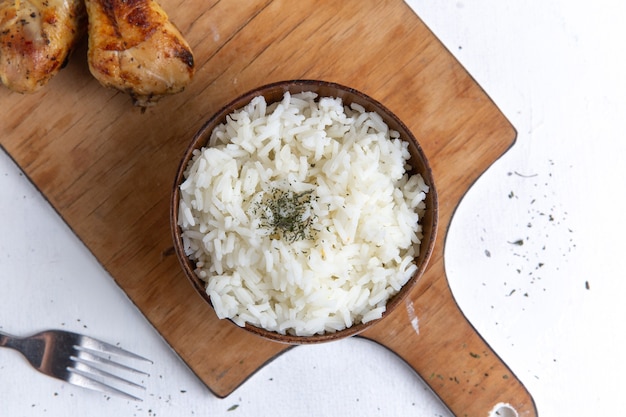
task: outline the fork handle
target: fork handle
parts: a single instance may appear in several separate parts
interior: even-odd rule
[[[9,342],[11,338],[10,336],[2,332],[0,332],[0,347],[8,347],[7,345]]]
[[[0,347],[4,347],[13,348],[12,343],[12,342],[15,338],[12,336],[8,334],[4,333],[0,331]]]
[[[0,331],[0,347],[4,347],[13,349],[21,352],[22,350],[23,339]]]

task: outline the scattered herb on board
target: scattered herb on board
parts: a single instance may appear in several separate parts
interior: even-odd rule
[[[315,232],[312,227],[316,216],[312,213],[311,206],[313,199],[313,190],[310,190],[297,193],[292,190],[284,190],[275,188],[270,191],[258,205],[257,209],[261,222],[259,226],[271,230],[271,238],[283,239],[289,242],[294,242],[299,240],[312,239]]]
[[[239,404],[235,404],[231,406],[226,410],[229,411],[233,411],[239,407]]]

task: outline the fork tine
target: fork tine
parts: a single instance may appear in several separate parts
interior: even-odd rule
[[[119,389],[106,384],[95,379],[88,373],[75,368],[68,367],[67,369],[70,373],[70,377],[66,380],[71,384],[97,391],[111,394],[135,401],[143,401],[142,398],[129,394]]]
[[[151,360],[136,354],[132,352],[127,351],[121,348],[85,335],[81,335],[80,341],[79,345],[76,345],[75,347],[82,350],[87,350],[91,351],[95,353],[99,352],[103,352],[112,354],[124,357],[136,359],[148,362],[153,363]]]
[[[88,361],[82,359],[81,357],[71,356],[70,359],[74,361],[74,366],[69,368],[71,370],[75,369],[80,371],[94,376],[98,376],[111,379],[113,381],[119,382],[127,385],[142,389],[146,389],[143,386],[112,373],[95,367]]]
[[[78,356],[72,358],[84,363],[101,364],[130,372],[147,376],[151,376],[148,372],[128,366],[124,364],[120,363],[93,353],[93,351],[89,349],[86,349],[80,346],[75,346]]]

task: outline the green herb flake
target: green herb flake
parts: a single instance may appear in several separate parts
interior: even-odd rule
[[[239,406],[239,404],[235,404],[233,405],[226,410],[228,411],[232,411],[236,410]]]

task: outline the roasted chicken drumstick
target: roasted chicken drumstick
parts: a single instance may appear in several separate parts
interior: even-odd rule
[[[190,82],[194,72],[194,59],[190,47],[179,31],[170,21],[165,12],[155,0],[85,0],[89,23],[88,30],[88,61],[91,74],[105,86],[114,88],[129,94],[136,105],[144,107],[154,104],[161,96],[181,92]]]
[[[47,83],[63,66],[69,55],[86,28],[86,18],[83,0],[0,0],[0,81],[9,88],[20,93],[30,93],[36,91]]]

